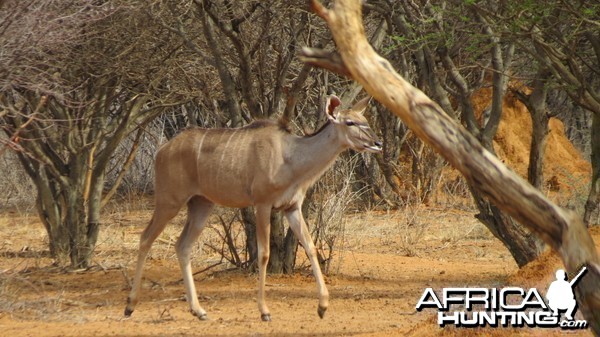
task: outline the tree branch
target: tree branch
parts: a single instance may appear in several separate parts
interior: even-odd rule
[[[121,170],[117,176],[113,185],[109,191],[105,195],[102,199],[100,208],[102,208],[109,202],[116,192],[122,181],[125,175],[134,161],[140,143],[141,137],[145,130],[140,127],[138,129],[134,140],[128,155],[125,161],[122,166]]]
[[[352,77],[349,71],[344,64],[342,59],[338,53],[333,51],[327,51],[320,49],[315,48],[303,47],[300,56],[300,60],[308,64],[318,67],[326,69],[333,72],[347,77]]]

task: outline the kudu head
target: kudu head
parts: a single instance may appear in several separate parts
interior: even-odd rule
[[[370,127],[367,120],[363,115],[370,101],[370,97],[365,98],[355,104],[352,108],[344,110],[337,109],[341,104],[340,99],[334,95],[330,95],[327,100],[326,107],[326,114],[328,118],[334,126],[338,137],[350,148],[357,151],[380,152],[382,149],[382,143],[378,138],[374,131]]]

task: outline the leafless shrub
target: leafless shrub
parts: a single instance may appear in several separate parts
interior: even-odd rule
[[[344,243],[345,227],[345,215],[352,206],[354,202],[358,200],[362,191],[355,191],[353,188],[356,181],[354,173],[360,154],[349,157],[344,156],[342,160],[338,160],[331,170],[328,170],[315,187],[314,217],[313,237],[317,248],[318,258],[322,268],[325,273],[329,273],[333,257],[337,250],[342,250],[342,247],[337,247]]]
[[[248,264],[248,255],[245,249],[245,236],[241,221],[239,217],[239,212],[223,209],[219,209],[216,216],[219,224],[208,227],[216,234],[219,239],[219,242],[206,242],[206,246],[221,257],[221,261],[224,259],[237,268],[246,268]]]
[[[458,175],[453,179],[449,177],[443,179],[444,182],[441,185],[441,190],[442,194],[438,200],[443,200],[442,204],[447,207],[466,210],[472,210],[475,206],[472,200],[469,187],[464,178],[464,177]]]
[[[62,81],[58,69],[53,67],[61,62],[68,64],[72,49],[77,44],[84,40],[94,38],[97,31],[82,29],[94,22],[104,19],[115,12],[115,4],[106,3],[102,4],[92,0],[87,0],[76,3],[65,1],[27,1],[10,0],[1,2],[2,10],[0,14],[0,43],[3,47],[0,56],[0,91],[4,92],[10,88],[17,86],[28,88],[32,91],[56,97],[62,101],[71,101],[68,97],[76,88]],[[27,33],[22,33],[25,26]],[[50,60],[58,62],[49,64]]]
[[[27,213],[31,212],[34,205],[36,196],[34,187],[32,181],[22,168],[16,155],[12,151],[7,151],[4,155],[0,156],[0,171],[2,175],[0,179],[0,191],[2,191],[2,195],[0,195],[0,210],[4,208],[9,209],[15,209],[20,213]],[[5,138],[1,134],[0,138]]]
[[[405,208],[402,211],[403,217],[397,221],[396,229],[398,232],[399,239],[398,246],[401,252],[406,256],[412,257],[413,256],[418,256],[417,244],[422,241],[429,226],[427,222],[422,222],[420,219],[424,217],[422,213],[423,211],[419,204],[407,204]]]
[[[163,121],[157,120],[144,129],[137,146],[137,152],[130,167],[123,176],[119,186],[118,193],[121,197],[135,195],[144,195],[153,191],[154,169],[154,157],[159,148],[166,140],[163,133],[164,125]],[[111,166],[107,172],[106,187],[108,188],[117,182],[119,172],[123,171],[121,165],[125,162],[136,140],[137,135],[133,134],[122,141],[111,160]]]

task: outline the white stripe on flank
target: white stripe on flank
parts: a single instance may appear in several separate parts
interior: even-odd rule
[[[199,187],[202,185],[201,180],[203,177],[201,176],[200,169],[201,166],[206,165],[206,163],[201,163],[200,160],[201,160],[203,143],[208,131],[204,131],[204,133],[201,138],[196,148],[197,153],[196,154],[196,167],[197,175],[196,180],[199,185]]]
[[[247,184],[249,181],[250,167],[244,167],[246,168],[241,170],[244,172],[244,182]],[[244,144],[245,145],[248,140],[245,138],[249,138],[248,133],[246,133],[246,134],[242,140],[241,139],[240,144]],[[248,152],[244,153],[243,159],[246,160],[248,159]],[[246,162],[240,164],[242,165],[251,164],[249,163],[244,163]],[[247,149],[247,145],[246,148],[247,152],[248,151]]]
[[[200,158],[201,156],[203,143],[204,139],[206,136],[208,132],[204,132],[197,147],[197,156],[196,160],[197,164],[197,167],[199,167]]]
[[[232,174],[237,174],[237,171],[238,167],[236,167],[235,163],[235,159],[240,156],[239,155],[239,148],[243,141],[243,132],[242,134],[233,145],[233,148],[230,154],[230,159],[228,164],[230,168],[235,168],[232,172]]]
[[[238,129],[235,129],[229,137],[225,145],[224,150],[221,156],[220,161],[220,165],[222,168],[222,165],[224,158],[226,154],[229,150],[229,145],[231,140],[235,135],[238,131]]]
[[[238,131],[240,129],[235,129],[228,138],[222,151],[221,157],[219,161],[219,168],[217,172],[217,179],[215,179],[215,184],[216,182],[218,187],[223,175],[222,173],[226,170],[223,170],[224,167],[223,165],[225,155],[229,152],[229,149],[230,143],[232,139]]]

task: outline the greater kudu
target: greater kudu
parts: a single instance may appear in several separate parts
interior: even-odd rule
[[[340,153],[349,147],[357,151],[379,152],[382,145],[375,134],[370,128],[363,114],[370,99],[363,99],[350,109],[339,111],[340,99],[332,95],[327,100],[325,111],[329,121],[313,135],[302,137],[291,134],[274,121],[259,121],[238,129],[205,129],[197,128],[184,131],[161,147],[157,153],[155,165],[155,209],[152,219],[141,235],[137,265],[132,287],[124,314],[130,316],[138,301],[144,263],[153,242],[184,204],[188,204],[188,219],[175,246],[181,268],[188,301],[193,314],[202,320],[207,319],[206,311],[199,305],[193,278],[190,261],[191,248],[204,227],[211,210],[215,204],[237,208],[254,206],[256,210],[259,278],[257,301],[262,320],[270,321],[270,313],[264,299],[266,270],[269,257],[270,215],[272,209],[283,210],[290,227],[305,249],[318,285],[319,299],[318,314],[322,318],[328,306],[329,295],[317,259],[316,250],[301,212],[301,207],[306,191],[332,164]]]

